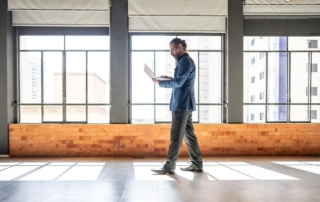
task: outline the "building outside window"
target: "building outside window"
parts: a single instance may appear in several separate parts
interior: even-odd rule
[[[171,122],[171,114],[169,107],[172,89],[156,87],[147,75],[142,70],[145,63],[159,76],[164,75],[173,76],[176,62],[170,53],[169,46],[170,41],[176,37],[186,40],[188,53],[194,61],[197,68],[195,84],[195,92],[197,109],[193,114],[193,121],[197,123],[222,123],[222,61],[222,35],[150,35],[132,34],[131,39],[131,96],[131,122],[137,124],[152,123],[166,123]]]
[[[251,102],[254,102],[255,100],[255,95],[252,95],[251,98]]]
[[[311,72],[318,72],[318,64],[312,64],[311,67]]]
[[[311,91],[311,95],[313,96],[317,96],[317,87],[311,87],[311,89],[307,87],[306,88],[306,96],[308,96],[310,89]]]
[[[265,122],[320,122],[320,119],[310,119],[311,115],[311,110],[320,110],[320,96],[317,96],[317,90],[320,85],[320,75],[313,73],[318,71],[317,65],[320,61],[320,54],[318,46],[318,42],[320,36],[308,37],[293,37],[283,36],[273,37],[275,36],[266,37],[258,43],[251,45],[251,41],[255,38],[259,39],[261,36],[252,36],[248,37],[244,37],[244,121],[251,123],[251,113],[256,112],[267,114]],[[253,104],[251,104],[250,95],[263,92],[267,92],[267,98]],[[260,78],[261,82],[256,83],[252,83],[251,77],[260,73]],[[259,56],[259,54],[262,59],[252,66],[251,58]],[[260,70],[263,69],[267,76],[265,80],[261,79],[265,77]],[[305,114],[307,110],[309,114],[305,120]],[[300,67],[307,67],[307,71]],[[311,72],[308,71],[308,67],[311,67]],[[265,57],[262,58],[263,53],[265,53]]]
[[[251,83],[255,83],[255,76],[254,76],[252,77],[251,78]]]
[[[312,110],[311,113],[311,119],[317,119],[317,110]]]
[[[255,119],[255,115],[253,114],[251,114],[251,121],[254,121]]]
[[[317,87],[311,87],[311,95],[313,96],[317,96]]]
[[[318,48],[318,40],[308,40],[308,48]]]
[[[260,113],[260,119],[261,121],[264,120],[264,113]]]
[[[311,72],[318,72],[318,64],[311,64]],[[306,64],[306,72],[308,72],[309,68],[309,64]]]
[[[251,60],[251,65],[255,64],[255,59],[254,56]]]
[[[318,72],[318,64],[312,64],[312,66],[310,67],[312,67],[311,71],[314,72]]]
[[[64,35],[46,36],[37,35],[39,36],[20,35],[19,59],[19,95],[20,99],[19,104],[20,123],[72,123],[76,122],[83,123],[110,123],[110,117],[109,70],[109,36],[105,35],[97,36],[74,36]]]
[[[251,46],[255,45],[255,38],[251,40]]]

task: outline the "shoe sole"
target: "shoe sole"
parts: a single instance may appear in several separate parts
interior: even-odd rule
[[[183,171],[196,172],[203,172],[203,170],[194,169],[190,170],[186,170],[180,169]]]
[[[158,174],[174,174],[176,173],[171,171],[163,172],[159,172],[151,170],[154,172]]]

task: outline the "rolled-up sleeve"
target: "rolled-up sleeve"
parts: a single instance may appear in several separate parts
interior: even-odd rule
[[[159,81],[159,86],[165,88],[178,88],[182,86],[184,84],[188,77],[190,73],[191,69],[191,65],[190,61],[186,58],[185,58],[180,61],[182,62],[178,64],[177,74],[173,79],[169,80],[163,80]]]

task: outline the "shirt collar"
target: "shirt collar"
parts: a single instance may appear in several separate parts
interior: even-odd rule
[[[178,63],[183,57],[188,56],[189,56],[188,53],[186,53],[184,54],[179,57],[178,58]]]

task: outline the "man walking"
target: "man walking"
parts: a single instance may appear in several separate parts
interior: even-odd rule
[[[186,171],[202,172],[202,159],[197,139],[194,133],[194,129],[192,121],[192,112],[196,110],[194,90],[194,85],[196,73],[196,68],[193,60],[186,51],[187,45],[185,41],[175,37],[170,43],[171,55],[179,62],[174,72],[174,78],[162,76],[171,80],[161,80],[153,79],[154,83],[164,88],[172,88],[172,92],[170,104],[170,111],[172,111],[172,122],[170,136],[170,144],[166,162],[163,168],[151,170],[159,174],[175,174],[176,161],[177,161],[183,139],[185,140],[190,158],[192,164],[188,167],[180,169]]]

